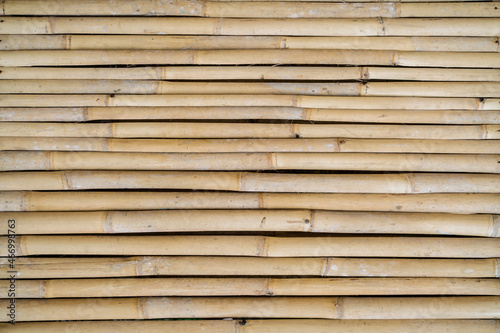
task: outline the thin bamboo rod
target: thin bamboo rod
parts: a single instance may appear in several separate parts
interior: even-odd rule
[[[415,67],[459,67],[500,68],[500,53],[454,52],[416,52],[373,50],[287,50],[255,50],[250,50],[103,50],[83,50],[3,51],[0,60],[0,66],[7,67],[40,66],[74,66],[107,65],[217,65],[286,64],[337,65],[369,65]]]
[[[357,212],[343,212],[308,210],[182,210],[160,211],[128,211],[68,212],[1,212],[0,216],[7,220],[12,219],[16,220],[16,234],[90,234],[160,232],[203,232],[207,231],[268,232],[272,231],[287,232],[338,233],[383,233],[453,235],[492,237],[498,237],[499,216],[487,214],[464,215],[460,214],[401,213]],[[8,235],[8,230],[6,225],[0,229],[0,235]]]
[[[69,331],[77,333],[107,333],[111,332],[136,333],[145,333],[155,331],[159,331],[167,333],[191,333],[195,332],[214,333],[282,333],[284,328],[289,333],[298,333],[306,331],[310,333],[324,333],[332,331],[340,331],[346,333],[378,332],[399,333],[408,330],[415,333],[440,333],[444,332],[465,333],[496,333],[497,320],[432,320],[428,319],[422,320],[339,320],[317,319],[291,319],[279,320],[267,319],[265,320],[221,320],[151,321],[91,321],[16,323],[16,325],[6,324],[0,324],[0,329],[6,333],[29,333],[33,332],[46,333]]]
[[[93,68],[69,68],[47,67],[0,67],[0,79],[72,79],[85,80],[94,79],[133,80],[285,80],[289,81],[298,80],[302,81],[307,80],[311,81],[330,80],[394,80],[421,81],[485,81],[496,82],[500,81],[500,70],[494,69],[418,68],[388,67],[335,67],[265,66],[168,66],[164,67]]]
[[[499,155],[443,154],[422,154],[338,153],[190,153],[111,153],[107,152],[11,151],[0,152],[0,171],[51,170],[147,170],[169,171],[176,170],[192,171],[196,170],[205,171],[266,170],[334,170],[382,171],[445,172],[480,173],[500,173]]]
[[[465,319],[498,318],[500,314],[500,296],[482,296],[465,297],[460,297],[272,297],[220,297],[200,298],[164,297],[85,299],[16,300],[16,321],[92,320],[113,319],[195,318],[314,318],[337,319]],[[0,306],[4,308],[8,306],[9,300],[0,300]],[[1,321],[8,321],[8,316],[3,316]]]
[[[171,1],[167,4],[153,2],[129,1],[119,6],[108,0],[95,0],[91,2],[84,0],[74,0],[70,2],[62,0],[52,0],[49,6],[44,0],[26,0],[22,1],[10,0],[4,0],[3,5],[3,15],[9,15],[94,16],[98,15],[121,16],[188,16],[211,17],[272,18],[346,18],[387,17],[392,18],[403,17],[496,17],[500,15],[496,10],[497,2],[423,3],[398,3],[380,2],[375,6],[370,3],[352,3],[290,2],[257,2],[247,1],[234,3],[225,1],[192,1],[188,3],[179,0]]]
[[[15,237],[16,257],[36,255],[169,255],[196,256],[204,255],[215,256],[290,257],[321,257],[328,256],[351,257],[393,257],[438,258],[494,258],[500,256],[500,238],[460,238],[438,237],[278,237],[252,236],[107,236],[19,236]],[[7,237],[0,237],[0,256],[7,257]]]
[[[421,37],[428,36],[450,36],[463,37],[470,36],[497,37],[500,33],[500,18],[444,18],[438,19],[412,18],[406,19],[402,18],[394,19],[387,18],[380,20],[376,18],[366,19],[265,19],[252,19],[197,18],[127,17],[81,17],[76,20],[70,17],[26,17],[4,16],[0,33],[5,34],[120,34],[143,34],[178,35],[223,35],[264,36],[268,35],[291,36],[413,36]]]
[[[0,49],[5,50],[67,49],[74,50],[90,50],[121,49],[126,50],[153,49],[157,50],[174,49],[341,49],[374,50],[423,51],[471,52],[499,52],[498,37],[356,37],[304,37],[282,36],[247,36],[243,37],[227,36],[134,36],[100,35],[0,35]]]
[[[488,174],[437,174],[433,173],[399,174],[291,174],[234,172],[138,171],[60,171],[56,172],[0,172],[0,191],[45,190],[56,190],[123,189],[188,189],[251,192],[297,192],[320,193],[483,193],[500,193],[500,175]]]
[[[498,259],[384,259],[364,258],[290,258],[238,257],[182,256],[178,257],[149,256],[145,257],[104,257],[82,258],[54,258],[22,257],[16,258],[16,279],[130,277],[141,276],[302,276],[335,277],[448,277],[477,278],[495,278],[499,276]],[[4,268],[3,273],[8,271],[8,258],[0,258],[0,267]]]
[[[132,278],[82,279],[24,280],[16,281],[16,298],[75,298],[98,297],[130,297],[153,296],[345,296],[355,296],[359,295],[370,296],[425,295],[483,295],[496,296],[500,295],[500,281],[496,279],[425,278],[328,278],[289,278],[246,278]],[[0,280],[0,290],[2,295],[8,295],[10,286],[10,280]]]
[[[468,126],[438,125],[379,125],[323,124],[275,124],[236,123],[152,122],[130,122],[102,123],[96,124],[90,123],[84,124],[66,123],[16,122],[12,123],[0,122],[0,136],[7,137],[96,137],[119,138],[257,138],[333,138],[341,137],[350,138],[372,138],[376,139],[385,138],[416,139],[500,139],[500,125],[472,125]]]

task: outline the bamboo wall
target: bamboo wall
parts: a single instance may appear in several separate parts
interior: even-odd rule
[[[0,8],[0,332],[172,332],[237,333],[416,332],[491,333],[500,332],[500,1],[455,0],[209,0],[3,0]]]

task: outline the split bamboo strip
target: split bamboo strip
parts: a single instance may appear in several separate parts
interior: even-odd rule
[[[495,258],[500,256],[500,238],[460,238],[438,237],[278,237],[252,236],[149,236],[37,236],[15,236],[16,257],[36,255],[140,255],[227,256],[284,257],[321,257],[328,256],[351,257],[404,257],[427,258]],[[7,257],[7,237],[0,237],[0,256]]]
[[[128,34],[137,35],[227,35],[250,36],[348,36],[411,36],[422,37],[426,36],[487,37],[497,37],[500,33],[500,18],[455,18],[427,19],[423,18],[395,19],[386,18],[382,20],[377,18],[365,19],[254,19],[250,20],[246,19],[205,18],[119,17],[25,17],[5,16],[0,23],[0,34],[89,34],[106,35],[115,34],[124,35]]]
[[[480,173],[500,173],[499,155],[443,154],[422,154],[338,153],[185,153],[120,153],[98,152],[66,152],[52,151],[48,152],[28,151],[2,151],[0,155],[0,171],[46,170],[145,170],[171,171],[176,170],[192,171],[197,170],[203,171],[270,170],[337,170],[382,171],[445,172]]]
[[[149,256],[147,257],[104,257],[82,258],[52,258],[24,257],[16,258],[16,279],[65,278],[98,278],[102,277],[167,276],[290,276],[353,277],[452,277],[475,278],[494,278],[499,276],[498,259],[384,259],[362,258],[289,258],[249,257],[215,257],[205,256],[201,257],[185,256],[175,257]],[[8,278],[8,258],[0,258],[0,267],[4,268],[2,278]]]
[[[226,123],[162,122],[122,122],[93,124],[22,122],[0,122],[0,136],[5,137],[95,137],[118,138],[218,138],[333,138],[341,137],[346,138],[379,138],[420,139],[500,139],[500,125],[472,125],[468,126],[438,125],[379,125],[335,124],[284,124]]]
[[[74,152],[83,151],[108,152],[136,152],[145,153],[149,152],[164,153],[231,153],[292,152],[312,153],[331,152],[412,153],[445,154],[500,154],[500,147],[496,140],[426,140],[370,139],[217,139],[123,139],[89,138],[5,137],[0,137],[0,150],[9,151],[70,151]]]
[[[454,235],[493,237],[499,237],[498,225],[500,221],[498,216],[486,214],[465,215],[461,214],[398,213],[360,212],[345,212],[306,210],[176,210],[168,211],[160,210],[158,211],[118,211],[74,212],[1,212],[0,216],[7,220],[12,219],[16,220],[16,234],[81,234],[163,232],[204,232],[208,231],[267,232],[271,231],[288,232],[336,233],[380,233]],[[8,230],[6,225],[0,229],[0,235],[8,235]]]
[[[474,193],[500,193],[500,175],[490,174],[438,174],[432,173],[402,174],[291,174],[232,172],[140,171],[60,171],[58,172],[0,172],[0,191],[45,190],[59,191],[64,190],[119,189],[188,189],[247,192],[297,192],[320,193],[461,193],[465,192]]]
[[[359,96],[391,96],[458,97],[500,97],[500,82],[384,82],[352,83],[318,83],[234,82],[180,82],[133,80],[0,80],[0,92],[8,94],[110,94],[116,93],[125,94],[218,94],[265,94],[292,95]]]
[[[89,107],[85,108],[0,108],[0,121],[59,122],[83,122],[97,120],[186,120],[207,120],[218,119],[222,120],[263,119],[273,119],[314,121],[343,122],[397,123],[442,124],[500,124],[500,111],[487,110],[483,111],[437,110],[373,110],[321,109],[286,107]]]
[[[282,36],[247,36],[243,37],[227,36],[152,36],[82,35],[0,35],[0,49],[5,50],[67,49],[76,50],[100,50],[111,49],[136,50],[143,49],[154,50],[177,49],[342,49],[375,50],[422,51],[472,52],[499,52],[498,37],[355,37],[304,37]]]
[[[164,321],[148,320],[136,321],[92,321],[16,323],[16,325],[8,324],[0,324],[0,329],[5,333],[29,333],[33,332],[44,333],[63,332],[70,331],[76,333],[108,333],[112,332],[135,333],[159,332],[176,333],[282,333],[285,328],[287,333],[325,333],[333,331],[340,331],[346,333],[359,333],[374,332],[397,333],[408,331],[415,333],[441,333],[445,332],[462,333],[496,333],[496,327],[500,324],[494,320],[396,320],[339,320],[317,319],[298,319],[278,320],[268,319],[266,320],[210,320]]]
[[[337,319],[467,319],[498,318],[500,314],[500,296],[463,296],[461,297],[271,297],[214,297],[206,298],[160,297],[92,299],[78,299],[16,300],[16,321],[92,320],[113,319],[195,318],[314,318]],[[0,300],[0,306],[6,309],[10,300]],[[0,320],[8,322],[8,317],[4,316]]]
[[[117,6],[113,1],[105,0],[94,0],[90,3],[86,0],[74,0],[70,2],[63,0],[52,0],[49,4],[42,0],[4,0],[2,6],[4,15],[41,15],[62,16],[66,15],[85,16],[107,15],[112,16],[183,16],[216,17],[267,18],[346,18],[387,17],[391,18],[408,17],[496,17],[500,15],[497,10],[499,3],[495,2],[423,3],[393,3],[389,2],[369,3],[330,3],[290,1],[280,2],[263,2],[243,1],[234,3],[227,1],[187,1],[173,0],[166,4],[160,2],[128,1]]]
[[[500,295],[500,281],[496,279],[423,278],[310,278],[291,279],[275,278],[249,278],[133,278],[79,279],[27,280],[16,281],[16,298],[60,298],[117,297],[165,296],[354,296],[358,295],[373,296],[422,295],[483,295],[496,296]],[[0,289],[1,295],[9,294],[10,280],[0,280]]]
[[[80,80],[99,79],[128,80],[285,80],[289,81],[298,80],[320,81],[325,80],[389,80],[426,81],[485,81],[496,82],[500,81],[500,69],[490,69],[420,68],[386,67],[328,67],[252,66],[169,66],[165,67],[134,67],[112,68],[69,68],[47,67],[0,67],[0,79],[76,79]]]
[[[51,50],[3,51],[0,55],[0,66],[7,67],[46,66],[77,66],[100,65],[198,65],[277,64],[348,65],[368,65],[418,67],[459,67],[500,68],[500,53],[454,52],[416,52],[373,50],[313,50],[309,49],[281,50],[251,50]]]

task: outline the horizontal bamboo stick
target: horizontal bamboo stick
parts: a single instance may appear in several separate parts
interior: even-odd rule
[[[92,320],[113,319],[195,318],[310,318],[341,319],[465,319],[498,318],[500,314],[500,297],[494,296],[460,297],[272,297],[222,297],[200,298],[164,297],[85,299],[16,300],[16,321]],[[0,300],[0,306],[6,309],[10,300]],[[5,322],[9,320],[6,315],[0,319]]]
[[[16,298],[75,298],[98,297],[177,296],[355,296],[359,295],[374,296],[421,295],[485,295],[496,296],[500,295],[500,281],[496,279],[423,278],[372,278],[292,278],[288,279],[264,278],[139,278],[77,279],[29,280],[16,281]],[[0,291],[2,295],[8,295],[10,286],[10,280],[0,280]]]
[[[497,215],[481,214],[470,215],[458,214],[399,213],[357,212],[343,212],[308,210],[292,210],[288,211],[270,210],[176,210],[168,211],[161,210],[140,212],[128,211],[68,212],[1,212],[0,216],[6,220],[12,219],[16,220],[16,234],[78,234],[164,232],[247,231],[267,232],[271,231],[290,232],[337,233],[383,233],[453,235],[492,237],[499,237],[498,227],[499,219]],[[8,235],[7,223],[0,230],[1,235]]]
[[[252,236],[106,236],[37,236],[15,236],[16,256],[49,255],[135,255],[232,256],[275,257],[321,257],[328,256],[351,257],[393,257],[438,258],[494,258],[500,256],[500,238],[460,238],[438,237],[278,237]],[[0,237],[0,256],[7,256],[7,237]]]
[[[492,320],[387,320],[339,320],[317,319],[294,319],[278,320],[269,319],[265,320],[210,320],[164,321],[147,320],[137,321],[92,321],[15,323],[16,325],[6,324],[0,324],[0,329],[6,333],[50,333],[58,331],[69,331],[77,333],[106,333],[119,331],[125,333],[143,333],[157,331],[168,333],[191,333],[195,332],[214,333],[282,333],[284,328],[289,333],[307,332],[312,333],[325,333],[333,330],[348,333],[376,332],[399,333],[408,330],[415,333],[440,333],[444,332],[465,333],[495,333],[498,321]]]
[[[152,36],[84,35],[0,35],[0,49],[5,50],[69,49],[74,50],[90,50],[119,49],[126,50],[153,49],[157,50],[172,49],[342,49],[375,50],[422,51],[472,52],[499,52],[498,37],[355,37],[305,37],[283,36],[247,36],[243,37],[227,36]]]
[[[70,68],[48,67],[0,67],[0,79],[63,79],[67,80],[72,79],[84,80],[93,79],[134,80],[284,80],[291,81],[296,80],[307,81],[334,80],[338,81],[347,80],[396,80],[419,81],[486,81],[495,82],[500,81],[500,70],[495,69],[417,68],[389,67],[329,67],[273,66],[168,66],[164,67],[137,67],[115,68]]]
[[[52,151],[48,152],[28,151],[2,151],[0,155],[0,171],[48,170],[149,170],[168,171],[177,170],[192,171],[196,170],[205,171],[266,170],[338,170],[383,171],[445,172],[480,173],[500,173],[500,166],[498,162],[500,155],[441,154],[425,154],[337,153],[191,153],[187,154],[179,153],[120,153],[98,152],[66,152]]]
[[[62,0],[53,0],[48,6],[46,1],[36,0],[17,1],[13,0],[4,0],[3,5],[3,15],[55,15],[92,16],[100,15],[119,16],[179,16],[265,18],[330,18],[397,17],[499,17],[495,6],[499,6],[499,2],[470,2],[448,3],[396,3],[384,2],[375,4],[369,3],[353,3],[289,2],[238,2],[234,3],[227,1],[194,1],[188,2],[177,0],[165,4],[156,2],[130,1],[119,6],[108,0],[95,0],[90,2],[83,0],[74,0],[70,2]]]
[[[449,36],[464,37],[468,36],[497,37],[500,33],[500,18],[444,18],[438,19],[412,18],[406,19],[402,18],[394,19],[387,18],[380,20],[376,18],[366,19],[274,19],[252,19],[197,18],[129,17],[82,17],[78,18],[64,17],[28,17],[4,16],[2,24],[1,34],[108,34],[171,35],[223,35],[264,36],[268,35],[289,36],[395,36]]]
[[[22,122],[0,122],[0,136],[7,137],[96,137],[119,138],[261,138],[373,138],[428,139],[500,139],[500,125],[472,125],[468,126],[436,125],[385,125],[331,124],[277,124],[233,123],[155,122],[122,122],[93,124]]]
[[[56,172],[0,172],[0,191],[49,190],[130,189],[188,189],[251,192],[298,192],[321,193],[461,193],[465,192],[474,193],[500,193],[500,175],[488,174],[441,174],[430,173],[404,174],[287,174],[265,173],[219,172],[119,171],[60,171]]]
[[[228,65],[274,64],[349,65],[367,65],[417,67],[459,67],[500,68],[500,53],[454,52],[418,52],[371,50],[313,50],[309,49],[281,50],[255,50],[250,50],[88,50],[49,50],[3,51],[0,57],[0,66],[7,67],[40,66],[78,66],[101,65]]]
[[[16,279],[65,278],[84,278],[150,276],[308,276],[331,277],[447,277],[480,278],[493,278],[499,276],[498,259],[382,259],[366,258],[286,258],[252,257],[201,257],[185,256],[177,257],[150,256],[146,257],[104,257],[82,258],[54,258],[22,257],[16,258]],[[0,267],[2,267],[2,278],[8,278],[8,258],[0,258]]]
[[[284,83],[268,82],[264,83],[258,82],[184,82],[120,80],[72,80],[0,80],[0,89],[1,93],[16,94],[110,94],[116,93],[125,94],[215,94],[241,94],[316,95],[333,96],[337,95],[344,96],[397,96],[452,97],[500,97],[500,82],[384,82],[352,83]]]

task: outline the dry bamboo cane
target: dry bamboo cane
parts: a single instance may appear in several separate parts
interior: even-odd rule
[[[16,220],[16,234],[89,234],[161,232],[203,232],[208,231],[267,232],[271,231],[288,232],[336,233],[380,233],[454,235],[493,237],[499,237],[498,227],[500,222],[498,215],[482,214],[465,215],[459,214],[353,212],[343,212],[308,210],[176,210],[169,211],[160,210],[156,211],[108,211],[84,212],[1,212],[0,216],[6,220],[12,219]],[[0,230],[1,235],[8,235],[7,223]]]
[[[495,258],[500,256],[500,238],[461,238],[439,237],[278,237],[256,236],[154,236],[150,235],[146,236],[42,236],[38,235],[28,236],[24,235],[9,239],[14,239],[16,256],[47,255],[134,255],[229,256],[280,257],[323,257],[328,256],[351,257],[385,257],[444,258]],[[6,257],[8,253],[7,237],[0,237],[0,256]]]
[[[47,190],[59,191],[64,190],[123,189],[187,189],[250,192],[296,192],[319,193],[461,193],[465,192],[474,193],[500,193],[500,175],[488,174],[441,174],[428,173],[406,174],[288,174],[232,172],[140,171],[59,171],[57,172],[0,172],[0,191]]]
[[[271,170],[337,170],[382,171],[445,172],[478,173],[500,173],[499,155],[441,154],[417,154],[351,153],[187,153],[119,153],[97,152],[21,151],[5,151],[0,153],[0,171],[47,170],[156,170],[170,171],[175,170],[191,171],[198,170],[202,171]]]
[[[248,257],[196,257],[188,256],[172,257],[149,256],[143,257],[44,258],[30,257],[16,258],[16,279],[65,278],[90,278],[113,277],[155,276],[159,275],[168,276],[308,276],[331,277],[450,277],[477,278],[492,278],[500,276],[498,259],[428,259],[332,258],[282,258]],[[8,258],[0,258],[0,264],[3,274],[2,278],[8,278]]]
[[[0,80],[0,92],[8,94],[110,94],[116,93],[125,94],[187,94],[232,94],[303,95],[339,96],[404,96],[427,97],[500,97],[500,82],[379,82],[357,83],[308,83],[244,82],[177,82],[142,80],[73,80]]]
[[[130,278],[23,280],[16,281],[16,298],[60,298],[117,297],[165,296],[354,296],[358,295],[373,296],[422,295],[483,295],[496,296],[500,295],[500,281],[496,279],[423,278],[328,278],[292,278],[288,279],[278,278],[249,278]],[[1,295],[9,294],[10,280],[0,280],[0,289]]]
[[[123,139],[89,138],[0,137],[0,150],[9,151],[70,151],[125,152],[190,153],[251,153],[274,152],[325,153],[342,152],[371,153],[417,153],[440,154],[500,154],[500,148],[496,140],[416,140],[408,139],[404,140],[392,139],[287,139]]]
[[[97,50],[114,49],[132,50],[147,49],[151,50],[180,49],[342,49],[375,50],[422,51],[472,52],[498,52],[499,46],[497,42],[498,37],[355,37],[310,37],[270,36],[247,36],[243,37],[227,36],[150,36],[84,35],[0,35],[0,50],[38,50],[46,49]]]
[[[69,68],[47,67],[0,67],[0,79],[22,79],[26,80],[49,79],[101,80],[105,79],[122,80],[285,80],[289,81],[298,80],[304,81],[335,80],[392,80],[423,81],[483,81],[496,82],[500,81],[500,70],[496,69],[414,68],[392,67],[324,67],[278,66],[274,67],[264,66],[177,66],[169,66],[165,67],[141,67],[119,68]]]
[[[500,314],[500,296],[479,296],[465,297],[460,297],[271,297],[213,297],[207,298],[161,297],[89,299],[16,300],[16,321],[92,320],[113,319],[195,318],[301,318],[350,319],[465,319],[498,318]],[[10,300],[0,300],[0,306],[6,309]],[[4,316],[1,321],[8,321],[9,316]]]
[[[198,1],[187,2],[178,0],[167,3],[131,1],[119,6],[108,0],[95,0],[90,2],[83,0],[74,0],[70,2],[62,0],[53,0],[49,3],[39,0],[27,0],[23,1],[5,0],[3,4],[3,15],[41,15],[62,16],[66,15],[83,16],[94,16],[98,15],[113,16],[181,16],[263,18],[331,18],[398,17],[499,17],[497,10],[498,2],[472,2],[450,3],[396,3],[382,2],[374,6],[370,3],[335,3],[289,2],[252,2]]]
[[[153,64],[178,65],[220,65],[253,64],[277,64],[348,65],[370,65],[416,67],[463,67],[500,68],[500,53],[454,52],[417,52],[395,51],[364,50],[273,50],[266,50],[105,50],[83,50],[3,51],[0,57],[0,66],[7,67],[40,66],[73,66],[96,65],[149,65]]]
[[[486,125],[455,126],[451,125],[386,125],[330,124],[277,124],[233,123],[153,122],[124,122],[92,124],[25,122],[0,122],[0,136],[7,137],[94,137],[117,138],[204,138],[208,139],[219,138],[333,138],[341,137],[346,138],[375,138],[426,139],[500,139],[500,124]]]
[[[5,16],[1,25],[0,34],[102,34],[106,35],[115,34],[150,35],[154,34],[167,35],[220,35],[267,36],[271,35],[286,36],[378,36],[415,36],[420,37],[429,36],[484,37],[488,36],[497,37],[500,33],[500,18],[443,18],[439,19],[411,18],[386,19],[380,20],[376,18],[362,19],[261,19],[188,18],[134,17],[83,17],[76,19],[69,17],[25,17]]]
[[[232,333],[236,332],[245,333],[282,333],[284,329],[289,333],[300,333],[306,331],[310,333],[325,333],[333,331],[340,331],[346,333],[382,332],[389,333],[400,333],[406,331],[416,333],[440,333],[444,332],[465,333],[496,333],[496,327],[500,324],[495,320],[432,320],[428,319],[422,320],[339,320],[317,319],[291,319],[279,320],[267,319],[265,320],[206,320],[184,321],[156,321],[152,320],[132,321],[92,321],[16,323],[16,325],[6,324],[0,324],[0,329],[5,333],[29,333],[34,332],[43,333],[64,332],[69,331],[77,333],[106,333],[119,331],[125,333],[145,333],[155,331],[169,333]]]

